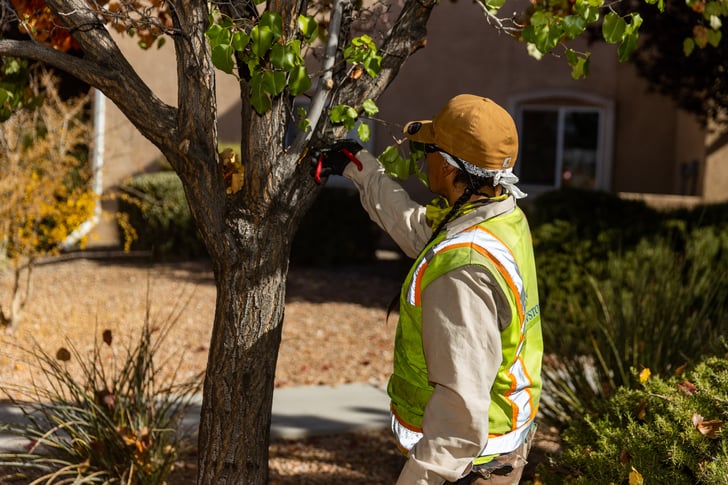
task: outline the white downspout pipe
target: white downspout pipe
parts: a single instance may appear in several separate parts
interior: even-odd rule
[[[91,159],[92,179],[91,187],[96,196],[93,213],[90,218],[85,221],[64,240],[61,244],[62,249],[69,249],[75,245],[93,229],[99,221],[102,210],[100,199],[103,193],[102,178],[102,172],[104,161],[105,132],[106,110],[106,98],[100,90],[94,88],[93,111],[93,139]]]

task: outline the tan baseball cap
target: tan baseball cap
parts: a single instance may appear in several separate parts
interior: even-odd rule
[[[406,124],[403,130],[405,136],[411,141],[427,144],[433,144],[450,154],[479,167],[489,170],[501,170],[514,167],[518,152],[518,136],[514,121],[506,110],[490,99],[470,94],[463,94],[452,98],[432,120],[413,121]]]

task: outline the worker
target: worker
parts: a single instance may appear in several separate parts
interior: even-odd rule
[[[520,480],[534,434],[541,387],[542,338],[535,265],[530,231],[525,215],[515,202],[526,195],[514,184],[519,180],[513,171],[518,152],[518,138],[514,121],[506,110],[488,98],[466,94],[453,97],[432,120],[408,122],[403,135],[426,152],[428,186],[440,199],[425,207],[412,200],[398,182],[388,176],[375,157],[353,140],[341,140],[316,155],[317,177],[340,173],[355,183],[366,212],[415,261],[402,286],[399,302],[399,319],[395,335],[393,371],[387,387],[391,399],[392,429],[399,447],[408,457],[396,484],[516,484]]]

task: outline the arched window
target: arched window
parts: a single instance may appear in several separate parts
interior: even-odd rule
[[[538,93],[531,93],[511,99],[510,106],[515,117],[520,137],[519,159],[515,169],[526,192],[539,192],[564,187],[609,190],[611,178],[611,164],[613,139],[613,101],[593,95],[573,92],[550,91]]]

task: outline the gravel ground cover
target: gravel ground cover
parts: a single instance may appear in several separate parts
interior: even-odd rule
[[[145,319],[161,324],[171,319],[177,320],[163,346],[160,357],[176,364],[163,371],[182,380],[204,371],[215,304],[215,286],[208,261],[151,264],[142,260],[77,258],[38,265],[33,273],[33,288],[22,324],[11,334],[4,335],[0,358],[0,383],[29,384],[32,367],[19,349],[39,345],[51,354],[70,343],[82,352],[90,351],[105,329],[111,330],[116,341],[128,342],[137,337]],[[326,268],[292,267],[289,273],[284,324],[275,382],[276,387],[362,382],[383,386],[390,372],[396,316],[386,318],[388,304],[397,293],[405,269],[399,260],[386,260],[366,266]],[[404,458],[396,451],[388,431],[368,431],[300,440],[274,440],[270,448],[271,483],[291,484],[346,483],[376,484],[394,483]],[[194,450],[181,460],[169,485],[193,483],[196,464]],[[9,273],[0,274],[0,297],[5,305],[11,283]]]

